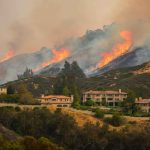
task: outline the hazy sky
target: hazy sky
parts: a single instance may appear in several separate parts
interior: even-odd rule
[[[150,0],[0,0],[0,55],[6,52],[7,50],[12,49],[17,53],[28,52],[38,50],[43,46],[52,47],[57,42],[61,42],[65,39],[73,36],[74,37],[83,35],[87,29],[95,30],[94,29],[100,28],[104,25],[110,24],[113,22],[127,23],[131,21],[129,20],[145,19],[150,16]]]

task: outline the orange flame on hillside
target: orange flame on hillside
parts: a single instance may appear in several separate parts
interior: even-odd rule
[[[128,31],[122,31],[121,33],[120,31],[120,35],[124,40],[124,42],[122,43],[120,43],[114,46],[111,52],[104,52],[102,55],[102,60],[99,60],[101,61],[97,64],[96,68],[100,68],[106,65],[114,59],[115,59],[123,54],[129,50],[132,45],[133,42],[132,37],[132,33]]]
[[[68,49],[62,48],[58,51],[59,50],[55,50],[53,49],[52,51],[53,55],[54,55],[52,59],[43,63],[37,68],[33,70],[34,72],[38,71],[43,68],[51,64],[59,62],[66,58],[70,56],[70,51]]]
[[[14,56],[14,51],[13,50],[9,50],[3,57],[0,61],[0,62],[4,62],[4,61],[8,60]]]

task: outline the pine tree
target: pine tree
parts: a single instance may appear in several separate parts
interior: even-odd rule
[[[23,74],[19,75],[16,76],[18,76],[18,80],[19,79],[29,78],[33,76],[33,72],[32,69],[30,69],[26,68],[25,72]]]
[[[70,66],[69,62],[65,61],[64,67],[59,74],[59,76],[62,76],[60,77],[64,76],[68,76],[71,72],[71,64]]]
[[[61,71],[58,76],[58,79],[55,86],[55,94],[62,94],[67,96],[72,95],[74,95],[74,100],[75,104],[76,102],[80,103],[81,96],[79,84],[78,86],[78,79],[86,78],[85,77],[85,75],[81,68],[79,66],[77,62],[75,60],[71,65],[70,63],[66,61],[64,65],[64,67]]]
[[[73,84],[72,89],[72,90],[71,94],[74,95],[74,102],[79,102],[80,100],[80,93],[78,88],[76,84]]]
[[[63,95],[68,96],[69,96],[70,93],[68,87],[66,85],[63,89]]]
[[[77,78],[77,77],[80,78],[85,78],[86,77],[82,69],[81,69],[76,61],[74,61],[71,65],[71,71],[73,75]]]

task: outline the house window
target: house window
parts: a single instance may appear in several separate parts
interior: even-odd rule
[[[90,97],[92,95],[88,94],[87,93],[87,97]]]
[[[102,98],[102,101],[105,101],[106,99],[107,98]]]
[[[113,98],[108,98],[108,100],[113,100]]]
[[[55,98],[50,99],[53,101],[54,101],[58,100]]]
[[[100,101],[100,99],[96,99],[96,101]]]

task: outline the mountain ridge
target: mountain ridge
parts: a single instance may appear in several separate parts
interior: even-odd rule
[[[55,75],[56,71],[57,68],[61,69],[63,66],[65,61],[71,62],[76,61],[77,61],[80,66],[88,76],[94,76],[98,74],[104,73],[112,69],[139,65],[149,60],[150,60],[150,49],[149,47],[145,45],[141,45],[140,47],[135,47],[131,48],[130,52],[124,54],[124,55],[117,58],[108,64],[104,67],[96,70],[97,71],[91,71],[92,69],[90,68],[95,68],[97,64],[101,59],[101,54],[107,50],[112,48],[112,45],[116,44],[118,41],[113,38],[117,35],[120,40],[118,28],[119,25],[114,23],[115,24],[108,25],[103,27],[103,29],[99,29],[92,31],[93,30],[88,30],[84,35],[75,39],[70,39],[66,41],[61,45],[55,47],[56,50],[60,50],[62,48],[68,48],[70,52],[70,56],[59,62],[54,63],[47,66],[39,70],[35,73],[35,75],[39,74],[43,74],[43,72],[49,75]],[[7,82],[10,81],[16,80],[18,74],[22,74],[24,72],[26,68],[35,69],[42,65],[45,62],[52,59],[54,55],[53,54],[50,48],[43,47],[41,50],[30,54],[21,54],[4,62],[0,63],[0,83],[2,84]],[[53,73],[53,69],[54,71],[55,73]]]
[[[141,74],[134,73],[138,71],[139,70],[143,70],[149,66],[150,62],[149,60],[148,62],[134,67],[122,68],[109,71],[103,74],[100,74],[94,77],[89,77],[84,79],[78,79],[78,83],[80,87],[81,91],[81,94],[83,91],[92,90],[115,90],[122,89],[123,91],[130,92],[130,91],[134,92],[137,97],[149,98],[150,96],[150,73],[146,72],[142,72]],[[46,94],[50,93],[53,89],[53,87],[57,81],[57,77],[52,77],[46,74],[42,74],[44,75],[37,75],[27,79],[25,79],[13,81],[3,85],[7,87],[7,86],[12,85],[13,87],[17,87],[20,83],[24,83],[35,97],[37,97],[41,95],[42,94]]]

